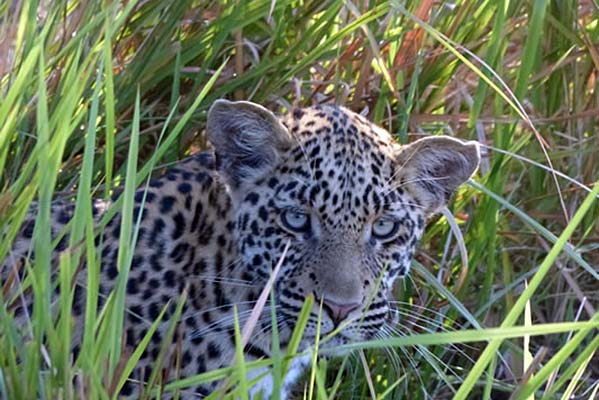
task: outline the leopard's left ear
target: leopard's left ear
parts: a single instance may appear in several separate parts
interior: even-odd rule
[[[440,210],[448,201],[455,189],[471,177],[478,167],[480,160],[479,146],[477,142],[471,141],[466,142],[447,136],[435,136],[421,139],[409,145],[401,147],[396,158],[398,164],[399,174],[403,183],[425,209],[426,216],[432,214]]]
[[[217,167],[229,186],[234,190],[239,189],[245,181],[251,180],[264,174],[277,162],[281,151],[289,147],[291,143],[291,137],[287,130],[272,112],[257,104],[244,101],[233,102],[225,100],[217,100],[209,110],[207,120],[207,132],[209,140],[215,148],[215,153],[218,161]]]

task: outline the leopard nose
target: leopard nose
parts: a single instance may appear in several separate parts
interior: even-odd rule
[[[360,303],[353,303],[339,304],[333,301],[325,299],[323,301],[323,307],[329,316],[332,320],[335,326],[339,325],[342,321],[346,319],[350,312],[354,311],[360,307]]]

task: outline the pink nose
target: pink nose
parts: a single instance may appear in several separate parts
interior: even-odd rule
[[[325,299],[323,301],[323,307],[336,326],[344,320],[346,319],[350,312],[354,311],[360,307],[360,303],[355,303],[339,304],[335,302]]]

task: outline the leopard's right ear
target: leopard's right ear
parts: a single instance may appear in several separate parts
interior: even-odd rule
[[[280,157],[280,153],[291,146],[291,137],[288,131],[272,112],[257,104],[244,101],[233,102],[225,100],[217,100],[209,110],[207,120],[207,130],[208,138],[214,147],[217,160],[217,167],[219,171],[225,178],[228,185],[233,189],[239,189],[244,182],[251,181],[262,176],[276,164]]]

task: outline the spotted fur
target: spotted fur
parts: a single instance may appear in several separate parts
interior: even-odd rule
[[[323,345],[323,350],[333,350],[345,343],[372,338],[384,325],[392,322],[391,289],[395,280],[407,274],[415,247],[424,229],[426,219],[446,203],[454,190],[474,173],[479,161],[477,144],[444,137],[424,138],[401,148],[387,132],[345,108],[328,105],[296,110],[281,119],[254,103],[219,101],[214,104],[208,115],[207,134],[216,151],[192,156],[150,183],[144,198],[144,188],[135,193],[136,210],[143,212],[127,287],[125,331],[126,348],[134,349],[168,301],[171,305],[134,373],[134,378],[144,381],[158,353],[177,299],[185,288],[188,294],[177,336],[180,346],[180,378],[226,366],[234,358],[233,305],[237,305],[240,320],[244,322],[287,245],[289,246],[273,289],[282,349],[286,346],[305,297],[312,293],[316,300],[301,345],[304,349],[316,339],[319,304],[324,305],[320,330],[322,336],[343,325],[341,332]],[[116,266],[121,217],[117,215],[97,241],[102,254],[101,296],[109,293],[119,273]],[[244,352],[248,361],[270,356],[271,321],[269,308],[260,320]],[[1,271],[4,283],[30,250],[34,215],[33,211]],[[57,235],[72,217],[73,205],[66,203],[53,204],[53,234]],[[81,286],[77,286],[73,311],[78,322],[75,334],[75,352],[80,339],[85,300]],[[283,396],[306,364],[306,358],[295,361],[286,381]],[[251,390],[270,394],[273,389],[268,375]],[[203,396],[214,390],[218,383],[192,389]],[[133,395],[138,387],[128,384],[121,394]],[[98,219],[106,206],[99,202],[93,209]],[[17,303],[13,309],[18,317],[26,313]],[[63,240],[56,250],[65,248]],[[84,281],[85,271],[77,279]]]

